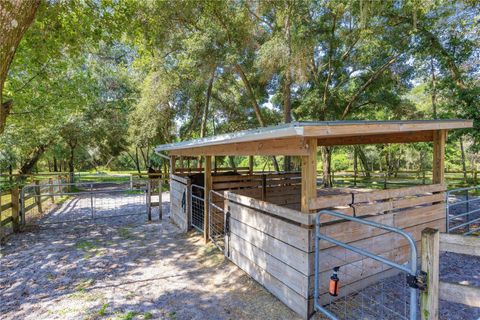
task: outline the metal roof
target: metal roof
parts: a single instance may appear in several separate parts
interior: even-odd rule
[[[473,124],[472,120],[453,119],[439,120],[409,120],[383,121],[355,120],[351,121],[293,122],[292,123],[247,130],[180,142],[160,145],[155,148],[155,152],[189,149],[218,145],[226,145],[245,142],[270,140],[297,137],[310,137],[327,138],[366,135],[377,135],[388,134],[398,132],[412,132],[434,130],[466,128],[471,128]]]

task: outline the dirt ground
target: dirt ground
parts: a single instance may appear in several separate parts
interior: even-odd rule
[[[139,223],[138,217],[129,220],[123,217],[123,222],[107,225],[99,221],[59,228],[44,228],[14,235],[9,238],[2,251],[0,281],[0,313],[3,319],[220,319],[295,319],[296,315],[238,268],[227,260],[213,245],[205,246],[201,237],[194,232],[183,236],[167,219],[161,222]]]
[[[183,234],[165,217],[163,221],[146,222],[146,215],[129,216],[72,223],[32,229],[10,237],[2,248],[0,271],[0,312],[2,320],[19,319],[220,319],[298,319],[298,316],[223,256],[212,244],[205,246],[201,237],[196,233]],[[448,275],[460,274],[463,280],[475,285],[480,285],[480,259],[459,255],[448,254],[442,258],[441,274],[444,280],[458,282],[458,277]],[[441,319],[479,319],[480,310],[441,302]],[[164,197],[164,213],[168,212],[168,193]]]

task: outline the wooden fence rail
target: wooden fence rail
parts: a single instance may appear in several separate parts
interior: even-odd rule
[[[13,232],[18,232],[20,228],[21,200],[21,192],[19,187],[14,187],[0,193],[0,239],[7,235],[7,230],[10,224]],[[44,209],[42,204],[49,200],[53,203],[55,203],[55,196],[53,195],[57,190],[53,185],[62,181],[62,176],[58,176],[58,180],[49,179],[44,181],[36,180],[33,181],[35,185],[34,190],[34,194],[29,194],[25,195],[23,201],[25,201],[24,209],[25,214],[32,210],[37,209],[38,213],[43,213]],[[48,192],[49,196],[43,196],[41,195]],[[45,183],[49,185],[44,186]]]
[[[420,305],[422,319],[437,320],[439,313],[438,309],[439,299],[446,301],[462,304],[472,307],[480,307],[480,287],[476,287],[467,285],[442,281],[439,280],[439,257],[441,251],[480,256],[480,238],[441,233],[435,229],[427,228],[422,231],[421,249],[422,259],[422,269],[427,275],[427,289],[421,294]]]

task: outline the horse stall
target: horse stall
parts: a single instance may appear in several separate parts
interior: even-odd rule
[[[217,242],[209,229],[221,229],[223,237],[219,246],[228,258],[299,315],[307,320],[315,311],[323,311],[322,306],[399,273],[394,264],[381,264],[383,260],[393,261],[401,267],[419,254],[416,248],[423,229],[427,227],[445,230],[445,197],[444,164],[447,130],[472,127],[472,120],[427,120],[423,121],[356,121],[295,123],[158,146],[156,152],[168,152],[172,160],[171,191],[171,219],[185,232],[191,225],[191,200],[192,180],[203,179],[202,193],[196,195],[203,198],[203,232],[205,240]],[[324,146],[428,142],[433,144],[432,184],[404,188],[380,190],[352,188],[317,188],[317,148]],[[254,172],[252,167],[243,172],[226,172],[219,174],[212,171],[212,156],[255,156],[296,156],[301,158],[301,172],[286,172],[272,173]],[[184,156],[203,157],[204,167],[196,177],[187,172],[179,172],[176,167],[177,159]],[[332,298],[328,284],[334,268],[338,268],[347,276],[342,279],[340,294]],[[352,246],[369,253],[368,257],[351,251]],[[335,239],[330,242],[317,241],[320,229],[323,239]],[[408,234],[409,238],[398,237],[392,230],[402,234]],[[222,218],[214,218],[216,211]],[[318,259],[320,253],[326,258]]]

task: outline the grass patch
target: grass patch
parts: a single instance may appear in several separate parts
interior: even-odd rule
[[[119,320],[133,320],[136,315],[138,315],[138,312],[130,311],[124,314],[120,314],[117,318]]]
[[[124,239],[133,240],[137,238],[132,234],[128,228],[122,227],[123,228],[119,228],[119,236]]]
[[[84,257],[85,259],[89,259],[95,256],[101,256],[103,255],[102,248],[100,248],[97,244],[90,241],[83,240],[83,241],[78,242],[75,246],[76,248],[85,252]]]
[[[106,315],[107,311],[107,309],[109,305],[108,303],[104,303],[101,307],[97,312],[98,316],[102,317]]]
[[[146,312],[143,314],[143,318],[146,320],[153,319],[153,314],[150,312]]]
[[[171,311],[173,312],[170,312],[167,314],[168,318],[173,319],[171,320],[176,320],[177,318],[176,312],[175,311]]]

